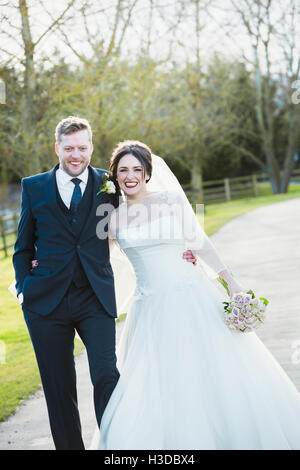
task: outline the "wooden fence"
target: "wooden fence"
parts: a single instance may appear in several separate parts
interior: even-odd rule
[[[184,186],[185,191],[192,201],[206,204],[215,203],[248,197],[257,197],[259,194],[259,184],[265,182],[269,182],[269,176],[266,172],[262,174],[231,178],[207,181],[203,182],[203,201],[197,201],[197,196],[199,199],[199,193],[192,190],[188,184]],[[298,170],[294,170],[290,182],[300,182],[300,169]]]
[[[13,247],[14,245],[17,234],[18,222],[19,214],[15,213],[11,215],[1,216],[0,219],[0,255],[3,254],[6,258],[9,253],[9,249]]]

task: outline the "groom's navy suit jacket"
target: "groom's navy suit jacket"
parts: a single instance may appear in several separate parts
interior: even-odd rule
[[[118,195],[103,193],[97,194],[102,183],[104,171],[89,166],[89,176],[88,183],[81,201],[78,212],[74,218],[64,205],[58,193],[55,173],[58,168],[58,164],[51,171],[22,179],[22,202],[18,233],[13,260],[16,276],[16,288],[18,294],[22,292],[24,297],[23,307],[41,315],[49,315],[61,301],[72,281],[89,283],[107,313],[113,317],[117,316],[113,273],[109,259],[109,248],[107,234],[108,211],[118,206]],[[32,270],[31,263],[33,259],[38,259],[38,266]]]

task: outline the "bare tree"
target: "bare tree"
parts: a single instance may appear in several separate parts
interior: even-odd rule
[[[193,136],[192,151],[188,159],[191,172],[191,185],[193,190],[197,192],[199,199],[203,200],[202,176],[204,148],[206,144],[204,135],[207,124],[207,116],[203,100],[203,87],[202,83],[205,69],[203,54],[203,47],[201,44],[209,19],[207,13],[210,6],[213,2],[206,0],[189,0],[188,2],[184,1],[181,3],[183,12],[185,10],[185,20],[189,28],[189,43],[187,44],[182,40],[178,43],[182,45],[186,55],[186,79],[190,97],[191,115],[191,119],[193,127]]]
[[[35,38],[33,38],[33,26],[34,20],[31,16],[29,7],[38,6],[45,13],[45,4],[41,1],[29,4],[28,0],[18,0],[2,6],[6,8],[6,13],[2,15],[0,36],[3,39],[4,45],[1,49],[3,56],[2,65],[6,65],[13,63],[17,69],[23,70],[23,92],[22,115],[22,129],[18,130],[22,137],[23,149],[26,154],[27,170],[30,173],[37,173],[40,169],[40,162],[39,155],[36,144],[37,140],[37,130],[38,126],[36,108],[35,104],[37,87],[35,57],[36,49],[43,41],[48,36],[64,21],[67,13],[75,3],[75,0],[70,0],[61,10]]]
[[[111,59],[119,56],[124,40],[127,31],[131,24],[132,17],[139,0],[118,0],[107,2],[102,2],[100,8],[98,2],[91,2],[83,0],[78,0],[77,7],[77,13],[73,22],[70,23],[69,28],[64,25],[58,25],[58,29],[61,35],[63,41],[73,53],[85,66],[96,63],[104,69]]]
[[[286,192],[287,190],[295,162],[294,158],[298,145],[300,133],[300,112],[299,105],[291,100],[291,93],[294,83],[297,83],[300,77],[300,60],[299,43],[300,37],[299,33],[300,9],[299,3],[293,0],[290,0],[287,6],[287,2],[282,2],[282,19],[281,17],[282,32],[278,34],[284,58],[284,69],[280,74],[283,89],[286,91],[284,98],[287,104],[287,143],[280,185],[280,192]]]
[[[252,58],[248,58],[248,62],[252,67],[256,93],[256,115],[264,150],[266,166],[270,176],[272,187],[274,193],[286,192],[294,165],[294,155],[297,148],[297,143],[299,136],[300,112],[299,108],[291,102],[291,84],[299,78],[300,66],[299,40],[298,25],[300,17],[300,10],[297,0],[290,0],[282,2],[277,0],[231,0],[235,12],[239,15],[240,21],[246,31],[251,43],[252,53]],[[275,124],[276,114],[285,106],[287,129],[287,139],[285,155],[279,155],[276,151],[276,128]],[[280,59],[284,70],[281,72],[278,57],[278,52],[281,48],[282,52]],[[284,160],[283,172],[280,171],[279,160]],[[281,95],[276,94],[280,84],[281,86]],[[282,89],[286,89],[286,94],[282,93]]]

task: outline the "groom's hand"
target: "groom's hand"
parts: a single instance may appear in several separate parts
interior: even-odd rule
[[[196,266],[197,262],[197,258],[196,258],[191,250],[188,250],[183,253],[182,258],[186,260],[187,262],[191,262],[192,263]]]
[[[20,305],[22,306],[23,302],[23,293],[21,293],[23,292],[19,293],[17,297]]]

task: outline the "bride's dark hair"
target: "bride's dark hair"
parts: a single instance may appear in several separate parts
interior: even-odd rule
[[[118,143],[111,156],[110,161],[110,165],[109,169],[111,173],[111,177],[117,185],[117,170],[120,159],[124,156],[130,154],[137,158],[140,162],[144,170],[144,174],[147,174],[149,178],[146,183],[150,180],[152,173],[152,154],[151,150],[147,145],[143,143],[138,141],[127,140],[122,142]]]

